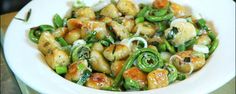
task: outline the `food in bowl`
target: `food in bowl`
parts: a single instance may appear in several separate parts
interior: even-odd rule
[[[216,35],[207,25],[205,19],[199,16],[188,14],[186,9],[181,5],[165,0],[155,0],[152,5],[146,5],[142,4],[138,5],[132,0],[120,0],[117,2],[113,2],[98,11],[94,11],[93,9],[82,4],[74,7],[70,16],[62,18],[57,14],[53,17],[53,22],[54,26],[50,25],[41,25],[30,29],[29,35],[29,39],[38,45],[38,49],[42,52],[49,67],[54,70],[58,74],[66,79],[78,84],[97,89],[115,91],[136,91],[147,90],[165,87],[175,82],[183,80],[196,71],[200,69],[205,65],[207,60],[217,47],[219,42]]]

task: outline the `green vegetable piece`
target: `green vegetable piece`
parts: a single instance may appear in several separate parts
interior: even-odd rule
[[[179,28],[173,27],[172,28],[170,32],[169,32],[167,36],[167,40],[172,40],[177,33],[179,32],[178,29]]]
[[[206,30],[208,31],[209,29],[206,24],[206,21],[202,18],[203,19],[199,19],[197,22],[197,24],[201,29]]]
[[[194,38],[190,40],[185,43],[185,47],[188,49],[193,46],[196,42],[196,38]]]
[[[29,36],[28,34],[30,40],[35,43],[38,43],[39,39],[40,36],[37,35],[36,37],[35,33],[36,31],[39,32],[33,28],[31,28],[29,32]]]
[[[73,62],[83,59],[89,59],[90,53],[90,49],[86,46],[81,46],[74,48],[72,51],[72,56],[71,54],[72,60]]]
[[[161,21],[168,20],[174,17],[174,14],[173,13],[169,13],[169,14],[162,16],[156,16],[146,15],[145,18],[149,21],[153,22],[157,22]]]
[[[156,60],[152,60],[155,61],[157,61],[158,60],[159,61],[157,62],[152,62],[154,63],[150,65],[155,65],[151,67],[152,66],[148,66],[146,67],[152,68],[156,68],[158,65],[159,67],[163,66],[163,61],[160,56],[160,54],[156,51],[152,49],[148,48],[142,48],[142,49],[135,51],[127,60],[118,74],[115,79],[113,85],[113,87],[115,87],[119,86],[121,80],[123,76],[122,76],[125,70],[126,70],[132,66],[135,61],[135,60],[139,58],[139,59],[141,63],[137,65],[140,67],[140,66],[143,67],[144,70],[146,68],[142,66],[146,66],[147,64],[146,59],[149,59],[143,56],[146,56],[143,54],[145,54],[149,53],[149,56],[151,55],[150,54],[153,54],[152,57],[155,56],[155,57],[151,59],[158,59]],[[142,63],[141,61],[146,61]],[[143,57],[143,60],[142,58]],[[142,65],[143,64],[145,65]]]
[[[219,42],[218,38],[217,40],[216,38],[212,43],[212,45],[209,51],[209,54],[212,54],[218,46]]]
[[[163,16],[168,12],[168,8],[165,8],[158,10],[154,12],[154,15],[157,16]]]
[[[136,23],[140,23],[144,22],[144,17],[139,17],[135,19],[135,23],[138,24]]]
[[[216,38],[216,36],[214,32],[210,31],[209,30],[208,35],[211,39],[211,40],[215,40]]]
[[[159,44],[158,47],[158,51],[162,52],[166,51],[167,48],[165,43],[161,43],[163,44]]]
[[[158,32],[162,32],[167,29],[166,24],[162,22],[158,22],[160,23],[157,23],[158,28],[159,26]]]
[[[39,28],[40,31],[44,32],[45,31],[49,31],[50,32],[55,31],[54,27],[50,25],[40,25]]]
[[[56,42],[60,42],[59,43],[62,47],[67,46],[68,46],[68,44],[64,39],[63,37],[59,37],[55,39],[58,41]]]
[[[138,68],[145,72],[150,72],[156,69],[157,68],[162,66],[162,63],[159,63],[159,59],[156,57],[159,56],[158,54],[154,53],[146,53],[144,54],[140,54],[138,57],[138,63],[137,64]]]
[[[106,47],[107,47],[111,44],[107,41],[103,40],[99,42]]]
[[[171,54],[175,54],[176,52],[173,46],[171,46],[169,42],[166,40],[164,40],[165,46],[166,44],[167,49]]]
[[[85,41],[89,44],[90,43],[94,43],[98,41],[98,39],[96,37],[97,32],[96,31],[92,31],[91,33],[90,31],[85,39]]]
[[[91,73],[91,71],[87,70],[86,69],[83,73],[82,77],[80,77],[77,83],[77,84],[82,85],[84,85],[89,77],[90,77]]]
[[[57,14],[55,14],[53,18],[53,23],[56,28],[63,27],[64,22],[62,18]]]
[[[144,6],[144,8],[140,10],[138,14],[137,13],[137,17],[144,17],[146,13],[147,13],[150,8],[149,6]]]
[[[168,74],[168,78],[169,84],[172,83],[176,80],[178,76],[178,72],[174,65],[171,64],[167,64],[166,69],[170,72]]]
[[[184,44],[182,44],[178,46],[178,52],[186,51],[184,50],[186,49]]]
[[[63,74],[67,73],[67,67],[65,66],[56,66],[56,70],[55,68],[57,74]]]
[[[177,80],[180,80],[181,81],[187,78],[187,76],[185,74],[179,73],[178,74]]]
[[[141,89],[141,88],[138,81],[134,80],[133,80],[130,78],[125,78],[125,81],[124,86],[126,90],[137,90],[137,91]]]

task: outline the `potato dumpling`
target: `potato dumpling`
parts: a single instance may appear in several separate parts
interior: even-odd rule
[[[61,27],[57,29],[53,32],[52,33],[53,36],[56,37],[64,37],[64,35],[68,32],[68,28],[64,27]]]
[[[113,75],[117,76],[118,74],[122,68],[125,62],[125,60],[120,60],[118,61],[114,61],[111,65],[111,70],[113,74]]]
[[[209,45],[211,42],[211,40],[209,36],[205,34],[203,35],[202,35],[198,38],[196,43],[199,45]]]
[[[45,55],[53,51],[53,50],[61,47],[59,43],[57,42],[52,34],[48,32],[43,32],[40,37],[39,39],[38,46],[39,50]]]
[[[103,55],[107,60],[111,61],[124,59],[128,57],[130,52],[130,51],[128,47],[122,44],[118,44],[114,45],[111,45],[104,50]]]
[[[193,71],[197,70],[201,68],[205,65],[206,61],[205,60],[205,55],[203,53],[197,52],[190,50],[186,51],[180,52],[176,54],[179,57],[172,57],[171,61],[169,62],[172,62],[174,66],[178,69],[178,71],[186,73],[191,73]]]
[[[74,29],[80,29],[83,25],[83,24],[79,19],[71,18],[73,19],[69,19],[67,22],[67,26],[69,30],[70,31]]]
[[[64,38],[65,38],[66,42],[70,44],[74,44],[72,43],[80,38],[80,29],[75,29],[71,31],[66,34]]]
[[[106,24],[104,22],[94,21],[89,21],[85,22],[83,27],[81,28],[84,29],[80,32],[92,32],[96,31],[96,37],[99,39],[104,39],[105,36],[108,36],[108,32],[106,28]],[[83,31],[84,30],[86,31]]]
[[[124,79],[129,78],[135,81],[139,82],[139,85],[142,87],[140,88],[144,88],[146,86],[147,82],[147,78],[146,74],[145,74],[136,67],[132,67],[132,68],[126,70],[123,74]]]
[[[164,69],[157,69],[153,71],[149,73],[148,73],[147,77],[148,83],[148,89],[152,89],[164,87],[168,86],[168,82],[169,84],[168,79],[168,71]]]
[[[104,47],[103,46],[100,42],[97,42],[93,44],[92,49],[93,50],[95,50],[101,53],[104,51]]]
[[[188,41],[195,37],[196,35],[196,30],[193,24],[189,22],[188,22],[184,19],[178,18],[180,19],[176,19],[171,22],[171,27],[166,30],[165,31],[165,35],[167,39],[169,35],[169,33],[173,32],[174,29],[177,29],[176,35],[175,33],[173,39],[171,39],[175,46],[177,46],[183,44]]]
[[[105,75],[106,74],[100,73],[93,73],[87,81],[86,84],[87,88],[88,87],[99,89],[100,89],[112,86],[113,80]]]
[[[120,14],[119,12],[115,5],[114,4],[110,4],[108,5],[102,9],[100,14],[104,16],[106,16],[112,18],[116,18],[120,16],[121,16],[121,12]]]
[[[122,23],[129,32],[131,32],[135,24],[135,23],[134,19],[128,18],[130,19],[126,18],[122,20]]]
[[[139,11],[139,8],[137,4],[132,0],[119,0],[118,4],[117,2],[117,7],[119,10],[121,12],[126,15],[132,16],[136,16]]]
[[[110,67],[108,63],[101,54],[97,51],[93,50],[92,52],[91,50],[90,59],[91,62],[90,63],[92,67],[92,69],[96,70],[97,71],[109,74],[111,73]]]
[[[123,27],[123,25],[118,23],[118,22],[115,21],[111,21],[108,25],[112,27],[113,30],[117,37],[118,36],[121,40],[129,37],[130,35],[128,31],[124,25]]]
[[[148,22],[145,22],[141,23],[136,24],[136,26],[135,26],[132,32],[137,33],[135,34],[140,34],[149,36],[153,36],[155,33],[155,29],[154,25]]]
[[[84,17],[92,19],[95,19],[96,18],[95,13],[92,9],[93,8],[85,7],[83,8],[79,8],[79,9],[75,11],[75,16],[78,17]]]
[[[87,60],[80,60],[78,61],[73,63],[69,65],[68,70],[68,71],[65,76],[66,79],[69,80],[74,81],[78,81],[80,77],[81,79],[82,76],[84,71],[87,69],[88,65],[88,64]],[[79,64],[83,64],[79,66],[81,66],[85,67],[82,69],[78,69]]]
[[[53,69],[54,69],[58,66],[67,66],[69,64],[70,60],[68,54],[62,50],[56,49],[55,49],[50,53],[46,54],[45,59],[48,65]]]

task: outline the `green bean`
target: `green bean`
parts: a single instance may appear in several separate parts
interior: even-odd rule
[[[35,43],[38,43],[39,39],[39,38],[40,37],[35,35],[36,30],[32,28],[31,28],[29,32],[29,36],[28,34],[30,40]]]
[[[135,23],[138,24],[136,23],[140,23],[144,22],[144,17],[139,17],[135,19]]]
[[[140,90],[141,88],[141,87],[138,81],[134,80],[130,78],[125,78],[125,81],[124,86],[126,90]]]
[[[63,19],[57,14],[55,14],[53,18],[53,23],[56,28],[63,27]]]
[[[212,54],[218,46],[219,42],[218,38],[217,40],[216,38],[212,43],[212,45],[210,49],[209,54]]]
[[[211,40],[215,40],[216,38],[216,36],[214,32],[210,31],[209,30],[208,35],[211,39]]]
[[[163,16],[167,13],[168,9],[169,8],[165,8],[161,9],[157,11],[154,12],[154,15],[157,16]]]
[[[178,72],[174,65],[171,64],[167,64],[166,69],[169,71],[168,76],[169,83],[173,83],[177,78],[178,76]]]
[[[59,43],[62,47],[67,46],[68,46],[68,44],[64,39],[63,37],[59,37],[55,39],[58,41],[56,42],[60,42]]]
[[[166,28],[166,25],[161,22],[159,22],[158,24],[157,22],[158,28],[159,26],[158,32],[164,32],[162,31],[166,30],[167,26]]]
[[[151,64],[155,66],[151,66],[153,67],[147,66],[150,68],[156,68],[156,66],[163,65],[163,61],[162,61],[160,56],[158,52],[152,49],[148,48],[143,48],[139,50],[138,50],[131,55],[126,62],[116,77],[113,84],[113,87],[117,87],[120,83],[121,80],[123,76],[122,76],[125,70],[126,70],[131,67],[137,58],[141,59],[142,58],[146,58],[143,56],[146,56],[141,54],[145,54],[149,53],[154,55],[151,56],[155,56],[157,57],[151,59],[158,59],[158,60],[158,62],[152,62],[155,63],[159,63],[157,64]],[[153,60],[153,61],[157,61],[157,60]],[[147,63],[146,61],[143,63]],[[139,66],[141,64],[140,62]],[[142,59],[141,61],[143,61]]]
[[[108,47],[110,44],[108,41],[102,40],[100,42],[103,46]]]
[[[47,31],[51,32],[55,30],[53,26],[49,25],[40,25],[39,28],[40,31],[45,32],[43,31]]]
[[[174,17],[174,14],[173,13],[169,13],[169,14],[163,16],[159,16],[158,18],[158,16],[154,16],[146,15],[145,17],[148,21],[155,22],[161,21],[168,20]]]
[[[56,70],[55,68],[57,74],[65,74],[67,71],[67,67],[65,66],[56,66]]]
[[[150,9],[149,6],[144,6],[144,8],[140,10],[138,14],[137,13],[137,17],[144,17],[148,10]]]
[[[175,54],[176,52],[173,46],[171,46],[169,42],[166,40],[164,40],[164,44],[165,43],[167,48],[170,53]]]
[[[209,29],[206,24],[206,21],[203,19],[199,19],[197,22],[197,24],[200,28],[208,31]]]
[[[196,40],[196,38],[194,38],[190,40],[185,43],[185,46],[187,49],[191,47],[195,44]]]
[[[159,44],[158,47],[158,51],[162,52],[166,51],[166,47],[165,43],[161,43],[163,44]]]
[[[82,78],[81,76],[77,82],[77,84],[82,85],[84,85],[89,77],[90,77],[91,73],[91,71],[87,70],[85,70],[82,75]]]
[[[178,46],[178,52],[186,51],[185,50],[185,46],[186,45],[182,44]]]

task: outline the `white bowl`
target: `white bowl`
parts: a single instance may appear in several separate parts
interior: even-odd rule
[[[32,12],[29,22],[26,23],[15,19],[13,19],[9,27],[5,36],[4,47],[4,51],[8,64],[16,76],[18,77],[25,83],[34,89],[42,93],[59,94],[73,94],[84,93],[95,94],[113,93],[115,92],[108,91],[98,90],[78,85],[66,80],[58,75],[48,67],[41,55],[35,44],[28,40],[28,32],[29,28],[43,24],[52,24],[52,19],[53,15],[57,13],[62,16],[71,8],[72,4],[71,0],[33,0],[22,9],[15,17],[24,17],[26,12],[31,8]],[[202,16],[212,23],[214,24],[214,28],[218,33],[218,37],[220,41],[219,46],[212,56],[207,64],[200,70],[187,79],[178,83],[173,84],[167,87],[153,90],[132,92],[126,92],[127,94],[136,93],[161,94],[197,94],[208,93],[216,89],[221,86],[227,82],[235,76],[235,3],[231,0],[175,0],[175,2],[185,5],[202,14]],[[85,0],[87,4],[92,5],[100,0]],[[153,0],[135,0],[141,2],[149,2]],[[120,93],[125,93],[123,92],[116,92],[117,94]]]

